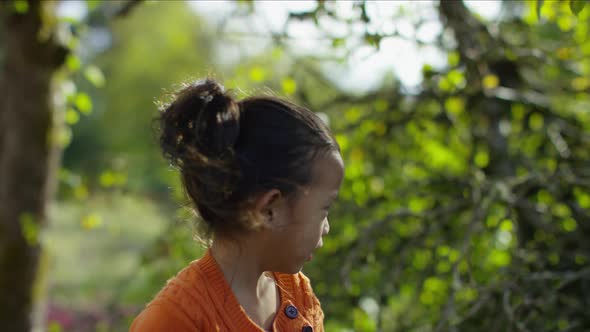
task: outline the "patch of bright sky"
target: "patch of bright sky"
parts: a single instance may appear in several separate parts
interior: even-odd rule
[[[334,82],[346,90],[355,91],[367,91],[380,85],[386,74],[393,72],[403,85],[411,89],[419,85],[422,79],[421,70],[424,64],[429,64],[436,68],[440,68],[446,65],[446,54],[433,46],[429,46],[441,32],[441,28],[435,1],[369,1],[367,7],[368,14],[374,22],[367,28],[362,22],[351,27],[328,17],[322,18],[319,22],[319,27],[310,21],[293,21],[287,31],[290,38],[288,44],[292,52],[302,55],[329,56],[333,54],[338,55],[339,51],[331,48],[331,38],[326,37],[325,31],[329,31],[330,36],[347,38],[347,47],[354,50],[344,64],[329,61],[324,64],[324,70]],[[316,7],[316,1],[256,1],[254,14],[246,20],[235,18],[226,27],[228,31],[239,31],[241,36],[234,40],[240,46],[221,47],[220,52],[220,62],[236,63],[245,54],[254,54],[270,44],[270,33],[282,31],[289,12],[298,12],[312,10]],[[235,9],[235,3],[227,1],[190,1],[191,7],[211,23],[216,24]],[[465,1],[466,5],[472,10],[487,19],[493,20],[500,14],[501,1]],[[390,37],[383,39],[379,50],[362,44],[361,37],[366,27],[369,32],[384,34],[398,33],[404,38]],[[356,14],[352,1],[338,1],[333,4],[340,18],[355,18]],[[421,20],[426,22],[416,31],[414,21]],[[416,37],[427,45],[421,46],[411,40]],[[248,33],[259,37],[247,38]]]
[[[79,20],[86,16],[88,9],[86,3],[83,1],[59,1],[57,5],[57,15],[60,17],[74,18]]]
[[[372,22],[368,27],[361,23],[348,25],[328,17],[322,18],[319,22],[319,27],[309,20],[301,22],[293,21],[287,31],[290,38],[287,44],[292,52],[299,55],[341,56],[343,51],[331,48],[332,37],[341,37],[347,40],[346,48],[354,50],[344,63],[326,61],[324,70],[334,82],[346,90],[355,91],[366,91],[379,86],[387,74],[393,72],[403,85],[411,89],[421,83],[421,69],[425,63],[437,68],[446,66],[446,55],[431,44],[440,33],[441,28],[435,1],[367,1],[367,10]],[[271,34],[282,31],[289,12],[314,10],[316,1],[255,1],[255,12],[249,17],[235,16],[228,20],[224,30],[231,39],[218,45],[218,65],[229,65],[237,63],[245,56],[254,55],[272,45]],[[211,24],[216,25],[233,13],[237,5],[234,1],[189,1],[191,8]],[[501,1],[464,1],[470,9],[488,20],[493,20],[500,15]],[[80,18],[86,15],[87,9],[84,1],[60,1],[58,7],[58,16]],[[398,33],[401,37],[388,37],[383,39],[378,50],[373,47],[363,45],[362,36],[365,30],[372,33],[389,34]],[[355,18],[356,14],[352,1],[337,1],[332,3],[340,18]],[[421,20],[425,22],[417,31],[414,22]],[[427,45],[420,46],[412,40],[416,38]]]

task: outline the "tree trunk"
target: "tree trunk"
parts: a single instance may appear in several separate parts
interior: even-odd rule
[[[46,207],[52,196],[55,185],[55,174],[59,161],[59,148],[49,139],[53,123],[53,113],[50,87],[53,74],[63,63],[67,50],[55,43],[52,33],[45,39],[40,31],[48,13],[43,7],[53,5],[48,1],[29,0],[26,10],[15,11],[17,7],[13,1],[6,1],[0,4],[0,25],[2,53],[0,68],[0,89],[2,96],[0,100],[0,325],[3,331],[28,331],[32,328],[33,288],[37,272],[40,250],[39,236],[46,219]]]

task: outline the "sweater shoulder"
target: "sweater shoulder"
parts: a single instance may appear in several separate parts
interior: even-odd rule
[[[168,280],[165,285],[154,298],[136,318],[131,326],[130,331],[144,332],[157,331],[200,331],[205,329],[207,320],[208,312],[203,304],[206,300],[206,291],[204,283],[193,262],[182,270],[174,277]]]
[[[132,332],[145,332],[168,331],[176,331],[180,332],[199,331],[200,329],[191,318],[164,301],[152,301],[133,321],[129,331]]]

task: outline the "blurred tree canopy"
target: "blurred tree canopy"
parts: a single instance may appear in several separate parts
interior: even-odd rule
[[[257,2],[240,1],[225,4],[229,9],[216,26],[186,2],[85,1],[88,12],[83,19],[60,18],[73,45],[64,60],[66,73],[59,76],[58,92],[65,93],[63,155],[59,192],[51,214],[53,220],[42,240],[51,257],[44,270],[50,283],[49,301],[71,309],[92,308],[102,313],[85,325],[49,314],[49,326],[55,330],[126,330],[130,319],[164,284],[166,280],[201,253],[184,222],[192,218],[180,189],[177,177],[161,159],[151,125],[156,109],[154,102],[179,82],[215,73],[240,96],[271,91],[308,106],[328,121],[342,149],[346,172],[340,198],[330,217],[331,232],[322,250],[305,269],[326,313],[326,331],[590,331],[590,242],[590,141],[590,4],[586,1],[557,1],[501,2],[502,10],[494,20],[478,15],[461,1],[439,1],[427,4],[398,3],[392,17],[377,19],[375,1],[313,2],[308,9],[289,12],[283,27],[258,36],[242,25],[253,25],[260,8]],[[408,88],[399,77],[385,74],[379,86],[362,92],[343,88],[334,72],[363,47],[379,53],[385,41],[402,38],[422,48],[434,47],[447,56],[445,65],[424,64],[420,86]],[[299,53],[290,27],[308,23],[322,32],[316,55]],[[400,25],[410,23],[414,32],[433,21],[442,27],[436,37],[427,41],[405,33]],[[221,56],[233,47],[256,42],[264,46],[252,54],[239,53],[234,63]],[[430,8],[435,15],[409,15],[418,8]],[[348,33],[337,33],[326,21],[346,27]],[[71,272],[86,263],[88,274]],[[395,28],[388,30],[379,28],[387,23]],[[122,20],[111,19],[123,11]],[[13,1],[15,8],[27,1]]]

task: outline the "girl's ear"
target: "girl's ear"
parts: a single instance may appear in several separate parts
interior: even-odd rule
[[[279,206],[282,196],[281,192],[277,189],[273,189],[262,193],[264,194],[259,195],[254,204],[254,213],[261,218],[262,221],[265,226],[271,226],[276,218],[278,213]]]

